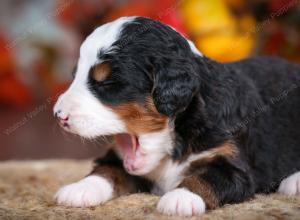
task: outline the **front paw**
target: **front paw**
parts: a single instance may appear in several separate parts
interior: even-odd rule
[[[54,197],[58,204],[67,206],[78,207],[84,207],[95,206],[105,202],[112,198],[113,194],[113,185],[109,181],[102,177],[94,175],[85,178],[75,183],[64,186],[56,193]]]
[[[296,196],[296,195],[300,196],[300,172],[297,172],[293,174],[282,180],[279,187],[278,192],[289,196]]]
[[[168,215],[189,216],[198,215],[203,214],[205,211],[205,204],[203,200],[199,195],[195,194],[184,188],[178,188],[165,194],[165,195],[161,197],[160,201],[158,202],[157,209],[160,213]]]

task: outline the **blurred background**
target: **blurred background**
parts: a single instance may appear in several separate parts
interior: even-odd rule
[[[136,15],[147,16],[171,25],[184,35],[193,40],[200,51],[209,57],[222,62],[232,61],[255,55],[277,55],[292,61],[300,63],[300,0],[160,0],[54,0],[50,1],[30,0],[1,0],[0,5],[0,160],[15,159],[62,158],[86,158],[95,157],[101,153],[102,140],[90,142],[65,133],[58,127],[52,115],[52,107],[58,96],[71,82],[71,73],[77,59],[80,45],[86,36],[96,27],[121,16]]]

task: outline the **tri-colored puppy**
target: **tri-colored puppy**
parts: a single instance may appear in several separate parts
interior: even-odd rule
[[[78,182],[65,186],[58,191],[55,197],[59,204],[81,207],[98,205],[123,194],[138,192],[151,192],[162,196],[156,207],[159,212],[170,215],[190,216],[204,213],[206,209],[214,209],[228,203],[239,203],[253,197],[255,193],[268,193],[278,191],[290,195],[300,195],[300,66],[279,59],[258,57],[233,63],[221,64],[204,57],[192,43],[170,27],[159,22],[144,17],[123,17],[96,29],[82,44],[73,82],[68,90],[60,96],[54,108],[55,115],[64,129],[83,137],[92,139],[104,135],[114,135],[118,147],[110,149],[105,157],[99,160],[91,174]]]

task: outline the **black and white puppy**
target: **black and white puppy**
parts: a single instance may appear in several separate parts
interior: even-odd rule
[[[123,194],[138,192],[151,192],[162,196],[156,207],[159,212],[169,215],[189,216],[204,213],[206,209],[214,209],[228,203],[239,203],[253,197],[255,193],[267,193],[277,191],[289,195],[300,195],[300,66],[279,59],[259,57],[232,63],[221,64],[204,57],[192,43],[167,25],[142,17],[123,17],[96,29],[82,44],[73,83],[65,93],[60,96],[54,108],[55,115],[66,130],[86,138],[96,138],[103,135],[115,135],[116,147],[112,147],[104,158],[100,159],[91,174],[78,182],[65,186],[58,191],[55,197],[59,204],[81,207],[98,205]]]

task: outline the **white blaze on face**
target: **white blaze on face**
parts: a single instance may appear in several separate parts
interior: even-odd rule
[[[59,111],[65,116],[68,117],[68,126],[66,129],[70,132],[77,134],[84,137],[91,138],[101,135],[106,135],[118,133],[126,131],[124,123],[120,120],[118,116],[107,107],[102,104],[92,93],[89,89],[87,85],[89,69],[99,61],[97,55],[100,49],[105,50],[110,48],[113,43],[117,40],[121,29],[124,24],[133,20],[135,17],[124,17],[113,21],[115,22],[108,23],[98,28],[90,35],[86,39],[83,43],[80,49],[80,56],[78,61],[76,75],[74,80],[68,90],[60,96],[54,108],[55,113]]]

